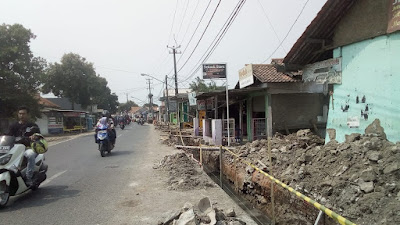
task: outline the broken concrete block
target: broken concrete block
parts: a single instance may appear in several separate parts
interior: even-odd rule
[[[345,135],[345,139],[346,141],[344,142],[348,143],[351,143],[357,141],[355,140],[360,140],[361,136],[361,134],[357,133],[353,133],[349,135]]]
[[[400,162],[393,162],[389,164],[384,168],[383,172],[384,174],[388,174],[396,171],[400,169]]]
[[[374,184],[371,180],[371,182],[365,182],[364,180],[360,179],[358,182],[358,184],[361,190],[365,192],[365,193],[369,193],[373,191],[374,189]]]
[[[201,213],[208,214],[210,211],[211,213],[212,208],[210,199],[208,197],[204,197],[206,198],[201,199],[198,204],[198,209],[199,209]]]
[[[349,149],[351,147],[349,143],[343,143],[339,145],[337,149],[337,151],[343,151]]]
[[[227,219],[227,218],[223,212],[222,210],[216,210],[216,220],[219,221],[223,221]]]
[[[185,211],[189,210],[189,209],[193,208],[193,206],[190,202],[186,202],[183,207],[182,210]]]
[[[227,211],[226,216],[229,217],[235,217],[236,215],[236,214],[233,208],[232,208],[228,210]]]
[[[163,224],[168,224],[179,217],[181,214],[182,213],[178,210],[176,211],[170,211],[165,214],[167,215],[163,217],[165,218],[162,223]]]
[[[365,134],[376,134],[384,139],[386,139],[386,135],[384,131],[384,128],[380,125],[380,121],[379,119],[375,119],[365,130]]]
[[[297,131],[296,136],[298,137],[302,137],[306,136],[311,133],[311,130],[309,129],[303,129],[305,130],[301,130]]]
[[[367,154],[368,159],[372,161],[376,162],[381,159],[382,159],[382,154],[380,152],[376,151],[369,151]]]
[[[377,175],[376,174],[372,169],[367,169],[369,170],[364,170],[361,174],[360,178],[365,181],[367,182],[371,181],[375,181],[377,179]]]
[[[176,222],[175,224],[178,225],[196,225],[196,221],[195,216],[193,209],[191,209],[181,214],[179,218]]]

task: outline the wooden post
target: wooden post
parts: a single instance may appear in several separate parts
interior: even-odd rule
[[[274,225],[275,225],[275,214],[274,191],[274,182],[272,181],[270,181],[271,183],[270,189],[271,193],[271,197],[272,215],[272,219],[271,224]],[[267,132],[268,138],[268,151],[270,166],[270,170],[269,168],[270,174],[272,174],[272,158],[271,143],[271,139],[270,134],[271,133]]]
[[[222,155],[223,157],[222,150],[222,146],[220,146],[220,157],[219,155],[220,161],[220,185],[223,190],[222,178],[223,176],[222,165]]]

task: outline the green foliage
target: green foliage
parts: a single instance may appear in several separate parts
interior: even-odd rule
[[[42,77],[45,84],[42,88],[43,93],[47,93],[51,92],[56,96],[69,98],[72,102],[80,104],[85,107],[91,104],[97,104],[99,108],[105,109],[111,112],[115,112],[118,104],[118,99],[116,95],[111,93],[107,80],[96,74],[92,63],[86,61],[86,59],[77,54],[71,53],[63,55],[60,63],[55,63],[50,65],[45,75]]]
[[[40,85],[41,85],[40,79],[46,66],[46,61],[43,59],[38,57],[34,57],[30,49],[30,40],[35,38],[35,35],[28,29],[19,24],[10,25],[2,24],[0,27],[0,108],[0,117],[10,117],[15,115],[17,108],[22,105],[25,105],[31,108],[33,118],[34,117],[40,117],[40,110],[39,105],[35,97]]]
[[[119,109],[118,107],[118,112],[121,112],[130,111],[131,107],[137,107],[138,105],[134,102],[129,100],[128,102],[120,104]]]
[[[209,82],[208,84],[202,79],[198,77],[196,77],[195,81],[194,81],[190,84],[190,88],[197,93],[204,92],[210,92],[214,91],[223,90],[226,88],[222,86],[217,86],[215,82],[213,81]]]

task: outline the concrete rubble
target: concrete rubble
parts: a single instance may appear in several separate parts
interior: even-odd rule
[[[386,140],[386,136],[379,124],[373,124],[366,129],[366,134],[351,134],[346,137],[346,142],[340,143],[333,140],[324,145],[324,140],[314,134],[309,130],[301,130],[294,134],[286,135],[276,134],[271,140],[271,148],[272,166],[269,161],[268,140],[257,140],[237,148],[235,152],[248,161],[253,162],[257,166],[287,184],[340,214],[358,224],[400,224],[400,143],[392,143]],[[264,197],[256,187],[260,186],[254,178],[254,170],[243,164],[239,164],[241,173],[243,177],[242,182],[238,185],[241,192],[251,198],[260,205],[267,205],[271,202],[265,200],[261,203],[260,199],[269,199],[269,195]],[[287,224],[294,218],[286,218],[290,211],[290,204],[280,204],[276,204],[278,217],[281,216],[281,224]],[[233,157],[229,154],[224,154],[224,162],[233,162]],[[314,221],[304,219],[304,223],[298,224],[312,224]]]
[[[196,204],[194,206],[190,203],[186,203],[184,207],[181,209],[167,213],[164,219],[157,224],[160,225],[244,225],[247,223],[241,219],[237,217],[233,209],[229,209],[225,213],[224,210],[213,207],[209,198],[205,197]]]
[[[159,164],[154,166],[153,168],[163,171],[168,172],[170,177],[168,181],[169,189],[172,190],[178,190],[183,191],[188,190],[205,188],[210,187],[215,187],[216,185],[208,176],[204,176],[204,172],[196,162],[190,159],[185,153],[181,152],[173,155],[169,155],[165,157]]]

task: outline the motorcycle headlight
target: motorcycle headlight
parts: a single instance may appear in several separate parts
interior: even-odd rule
[[[0,165],[5,165],[6,164],[11,160],[12,156],[13,155],[9,154],[7,155],[6,155],[0,158]]]

